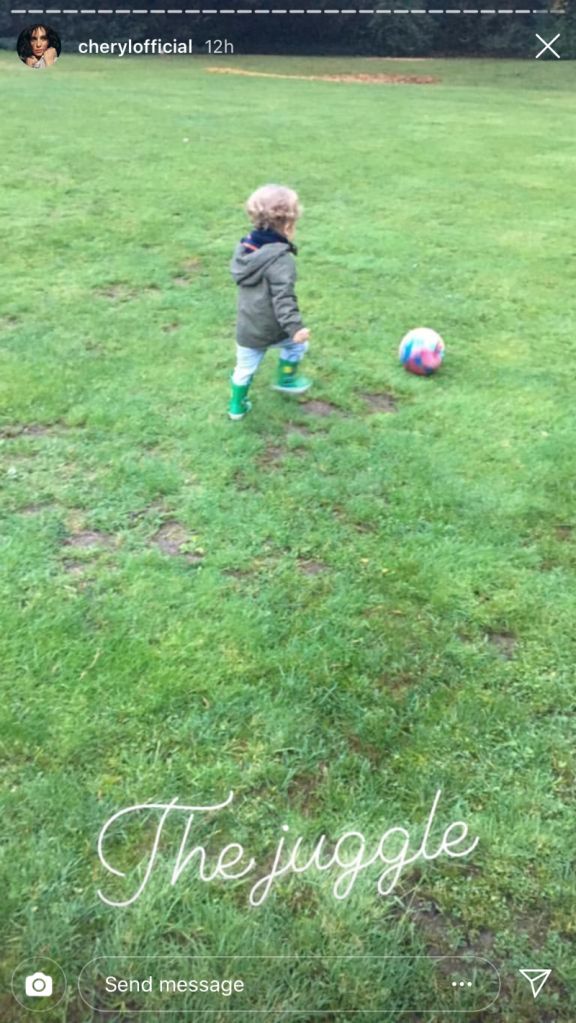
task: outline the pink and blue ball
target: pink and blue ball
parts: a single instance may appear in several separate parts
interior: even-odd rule
[[[443,360],[445,352],[444,342],[440,335],[432,329],[423,327],[414,329],[408,332],[400,343],[399,352],[400,361],[406,370],[417,375],[429,376],[438,370]]]

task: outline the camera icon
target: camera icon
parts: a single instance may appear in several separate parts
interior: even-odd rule
[[[27,997],[50,997],[53,993],[53,982],[52,977],[41,972],[37,972],[33,974],[25,977],[25,993]]]

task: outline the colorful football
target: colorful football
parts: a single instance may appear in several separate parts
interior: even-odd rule
[[[440,366],[444,358],[445,348],[444,342],[440,335],[432,329],[424,327],[420,327],[411,330],[405,335],[400,344],[399,351],[400,361],[406,370],[415,374],[428,376],[435,372]]]

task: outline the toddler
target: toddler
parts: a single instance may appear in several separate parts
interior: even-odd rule
[[[241,420],[252,407],[246,396],[254,375],[268,348],[277,346],[280,352],[276,390],[283,393],[300,394],[308,390],[312,382],[299,373],[299,363],[308,349],[309,331],[302,322],[295,293],[296,272],[294,239],[296,223],[302,212],[297,193],[286,187],[269,184],[256,190],[247,201],[246,210],[254,226],[252,231],[238,243],[231,264],[231,273],[238,286],[237,347],[236,364],[233,374],[228,416],[233,420]]]

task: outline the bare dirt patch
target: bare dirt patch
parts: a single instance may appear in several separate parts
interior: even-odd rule
[[[123,283],[114,283],[104,287],[95,289],[94,293],[97,297],[106,299],[113,302],[118,301],[125,301],[133,297],[133,290]]]
[[[197,257],[191,257],[184,261],[182,268],[187,274],[191,275],[195,274],[199,272],[201,268],[201,260]]]
[[[544,573],[547,572],[551,572],[561,567],[561,562],[550,559],[543,559],[538,566],[538,570]]]
[[[309,426],[292,423],[287,423],[285,427],[285,433],[290,435],[290,433],[305,437],[312,436],[315,432],[308,427]]]
[[[305,447],[301,446],[286,448],[278,444],[268,444],[265,449],[258,458],[258,464],[263,469],[270,469],[279,468],[286,457],[304,457],[307,452]]]
[[[194,257],[186,260],[181,266],[180,272],[172,277],[172,279],[174,284],[181,287],[186,287],[190,284],[193,277],[197,275],[201,268],[201,263],[200,259]]]
[[[571,540],[573,536],[574,527],[570,524],[560,524],[555,527],[554,534],[556,539],[562,542],[567,542]]]
[[[82,530],[72,534],[64,542],[64,546],[68,547],[77,548],[105,547],[109,548],[115,545],[115,539],[112,535],[99,531]]]
[[[172,520],[164,523],[154,535],[151,542],[163,553],[175,557],[181,557],[191,564],[199,564],[203,559],[203,552],[199,550],[191,550],[192,540],[186,529],[178,521]]]
[[[47,502],[35,502],[18,509],[18,514],[26,516],[33,516],[48,511],[56,510],[57,506],[55,503],[46,501]]]
[[[97,357],[105,354],[106,350],[105,346],[101,342],[93,340],[88,340],[84,342],[84,350],[92,356]]]
[[[274,444],[268,444],[265,449],[259,457],[258,462],[261,467],[266,468],[277,466],[281,463],[286,453],[283,446]]]
[[[162,331],[165,333],[172,333],[176,331],[180,328],[180,323],[175,322],[162,326]]]
[[[129,519],[131,523],[135,523],[150,516],[158,518],[161,520],[167,516],[168,511],[162,498],[157,498],[145,506],[137,510],[133,511],[129,514]]]
[[[370,74],[366,73],[322,75],[294,75],[266,72],[259,72],[227,67],[212,67],[204,69],[209,73],[235,75],[250,77],[300,80],[309,81],[316,81],[349,84],[378,85],[395,85],[410,84],[425,85],[436,84],[441,80],[437,77],[426,75],[415,75],[378,73]]]
[[[24,436],[43,436],[52,434],[58,432],[63,432],[68,429],[63,423],[57,422],[58,423],[44,424],[36,423],[24,424],[20,423],[8,424],[0,428],[0,438],[9,440]]]
[[[321,399],[309,399],[299,403],[299,408],[306,413],[324,417],[339,413],[340,411],[336,405]]]
[[[374,523],[359,521],[351,521],[350,524],[352,529],[359,534],[367,534],[374,533],[378,526]],[[384,497],[381,497],[382,504],[386,504],[388,500]]]
[[[528,938],[532,948],[540,950],[545,946],[548,935],[552,927],[552,923],[550,915],[547,911],[535,909],[533,913],[525,912],[520,912],[515,921],[515,930],[524,933]]]
[[[380,393],[362,392],[360,396],[372,412],[393,413],[398,412],[397,400],[392,394],[384,392]]]
[[[320,762],[316,774],[304,773],[295,775],[290,781],[287,790],[287,794],[291,805],[295,806],[305,815],[316,811],[320,802],[318,790],[327,775],[327,765]]]
[[[318,575],[324,572],[328,571],[328,566],[325,564],[319,561],[311,559],[298,559],[298,567],[304,574],[312,576]]]
[[[243,470],[239,469],[234,473],[232,478],[234,487],[240,491],[244,491],[254,489],[254,485]]]
[[[386,753],[386,748],[380,749],[372,743],[363,741],[360,737],[353,735],[348,737],[348,742],[351,749],[359,756],[375,764],[381,763],[383,755]]]
[[[240,581],[244,580],[250,577],[252,573],[248,569],[231,568],[227,568],[229,569],[224,569],[222,574],[227,577]]]
[[[502,658],[506,660],[513,659],[517,645],[517,638],[509,631],[497,632],[489,631],[486,635],[487,641],[492,644]]]
[[[380,62],[384,59],[387,63],[391,62],[406,63],[415,63],[426,62],[434,58],[416,57],[388,57],[384,58],[380,57],[367,57],[366,60],[374,62]]]
[[[465,930],[464,934],[458,935],[462,927],[462,923],[444,912],[431,900],[415,897],[405,907],[406,916],[418,930],[424,942],[428,954],[448,958],[439,961],[438,968],[449,980],[453,975],[453,959],[455,955],[487,957],[497,970],[502,970],[503,963],[498,951],[498,934],[487,928]],[[510,1000],[518,996],[517,981],[509,971],[504,970],[502,976],[501,995]],[[523,1023],[528,1023],[528,1019],[542,1023],[556,1023],[559,1018],[556,1011],[523,1016]],[[566,998],[566,991],[561,983],[552,977],[547,988],[555,992],[559,1000]],[[540,951],[545,943],[547,932],[539,929],[537,939],[533,946]],[[528,937],[532,945],[530,928],[519,924],[520,928]],[[398,917],[398,912],[393,910],[392,915]],[[489,1016],[482,1016],[486,1021]],[[537,926],[542,926],[541,920]]]
[[[85,562],[83,562],[71,559],[64,559],[62,563],[66,573],[72,576],[78,577],[83,575],[87,566]]]
[[[409,916],[418,932],[422,935],[425,941],[427,952],[430,955],[442,957],[450,954],[448,950],[451,946],[450,932],[452,924],[449,918],[444,916],[436,904],[431,900],[426,900],[418,898],[413,898],[409,908]],[[448,976],[453,972],[454,963],[446,960],[444,970]],[[439,964],[440,971],[443,967],[442,959]]]
[[[378,680],[378,684],[389,693],[390,697],[398,703],[402,703],[408,694],[414,691],[418,681],[408,673],[399,672],[395,674],[388,674],[381,676]]]
[[[95,289],[94,293],[97,297],[106,299],[111,302],[120,302],[129,301],[137,298],[142,295],[153,294],[158,293],[160,289],[156,284],[143,285],[139,287],[122,282],[115,282],[103,287]]]

